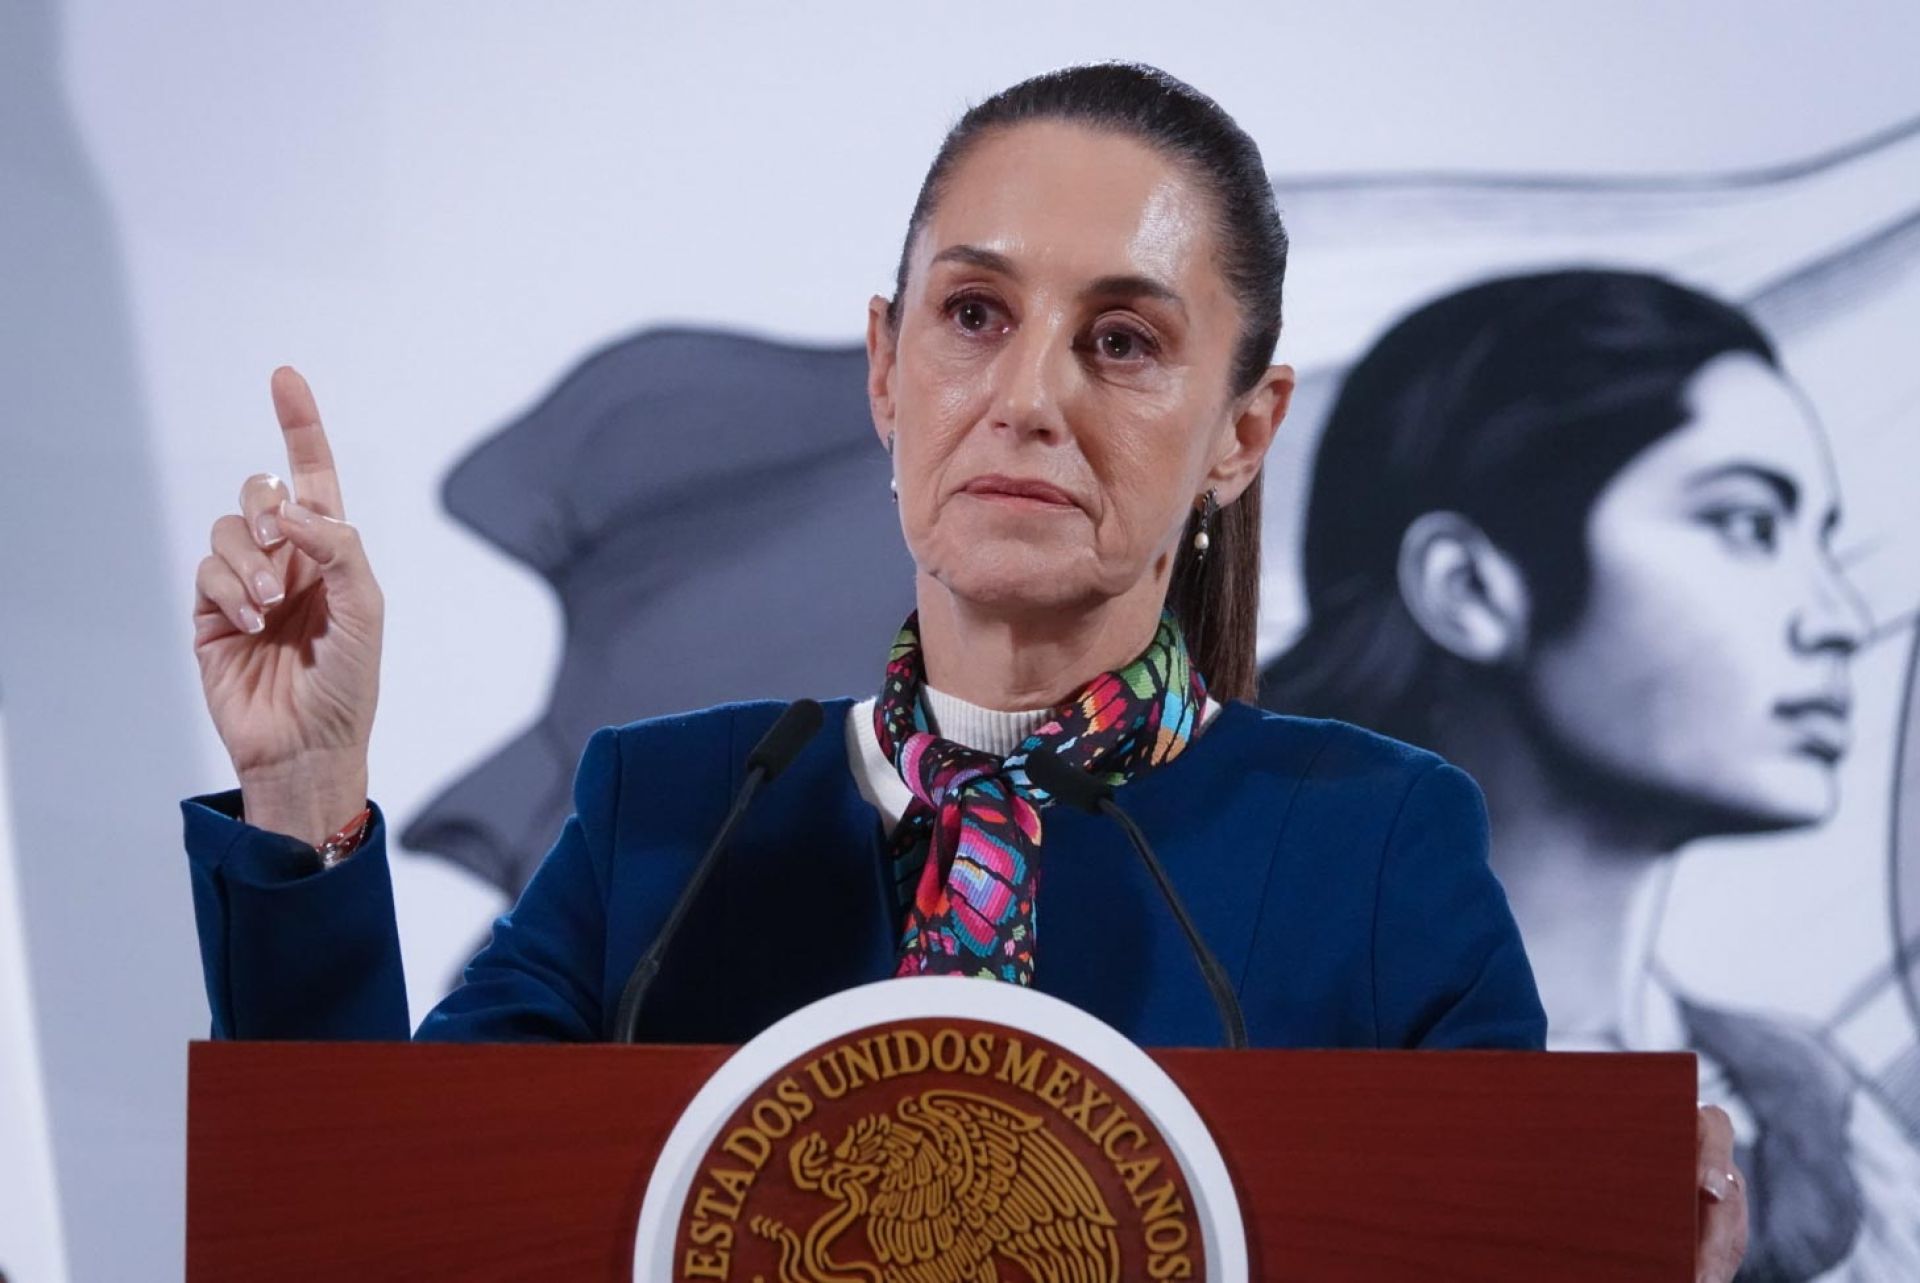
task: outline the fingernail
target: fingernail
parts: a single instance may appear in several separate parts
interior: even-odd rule
[[[277,580],[270,572],[262,570],[254,573],[251,582],[255,597],[262,605],[270,607],[279,603],[284,595],[282,587]]]
[[[1717,1171],[1709,1171],[1702,1180],[1702,1189],[1716,1203],[1724,1201],[1729,1193],[1725,1175]]]
[[[281,515],[287,519],[303,526],[308,524],[313,520],[314,514],[303,506],[292,500],[282,502],[281,509]]]
[[[270,512],[262,512],[256,517],[255,524],[256,541],[264,547],[270,547],[283,540],[284,534],[276,516]]]
[[[242,606],[238,612],[240,625],[247,634],[258,634],[264,627],[264,621],[261,615],[250,606]]]

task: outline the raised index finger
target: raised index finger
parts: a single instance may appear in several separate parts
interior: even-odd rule
[[[283,434],[294,496],[299,503],[331,518],[344,518],[344,506],[334,462],[310,387],[302,376],[289,365],[274,370],[271,383],[274,405]]]

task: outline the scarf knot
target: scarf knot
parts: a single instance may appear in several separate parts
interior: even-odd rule
[[[896,903],[902,918],[897,974],[963,974],[1031,984],[1034,968],[1035,901],[1043,834],[1042,812],[1053,800],[1027,778],[1025,760],[1040,747],[1050,747],[1067,765],[1099,775],[1114,787],[1177,756],[1193,738],[1206,698],[1204,681],[1191,662],[1177,620],[1164,612],[1151,645],[1127,668],[1099,675],[1063,702],[1005,759],[940,737],[928,710],[916,615],[910,616],[895,641],[874,716],[876,737],[914,798],[891,838]]]

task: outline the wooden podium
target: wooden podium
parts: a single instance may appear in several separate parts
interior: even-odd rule
[[[684,1106],[731,1052],[724,1047],[194,1043],[189,1058],[187,1277],[195,1283],[232,1279],[630,1280],[635,1225],[653,1161]],[[1670,1283],[1691,1279],[1695,1223],[1695,1068],[1691,1055],[1317,1052],[1152,1051],[1213,1131],[1241,1198],[1255,1280],[1326,1283],[1536,1280]]]

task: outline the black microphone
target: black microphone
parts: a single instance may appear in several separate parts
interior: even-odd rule
[[[1248,1047],[1243,1012],[1225,971],[1200,934],[1143,832],[1126,812],[1112,799],[1112,787],[1100,778],[1067,764],[1048,746],[1031,752],[1025,763],[1029,780],[1060,802],[1092,814],[1107,814],[1123,828],[1185,935],[1213,999],[1230,1049],[1239,1050]]]
[[[746,758],[746,773],[726,816],[650,947],[634,966],[623,989],[612,1031],[615,1043],[634,1043],[639,1014],[648,990],[660,971],[665,954],[723,851],[727,841],[761,787],[787,768],[821,727],[824,715],[820,704],[806,698],[789,704]]]

